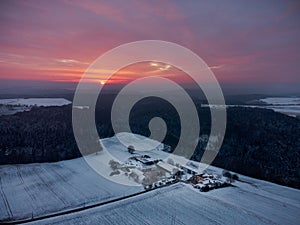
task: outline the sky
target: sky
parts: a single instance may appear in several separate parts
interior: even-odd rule
[[[156,0],[147,1],[131,0],[105,1],[53,0],[43,1],[33,0],[29,1],[3,0],[0,3],[0,84],[0,88],[4,88],[18,84],[33,85],[50,82],[59,85],[77,82],[88,67],[95,59],[111,49],[125,43],[142,40],[161,40],[173,42],[188,48],[200,56],[214,73],[220,83],[228,88],[253,92],[298,92],[300,84],[300,2],[296,1],[268,0],[242,1],[223,0],[199,1],[184,1],[176,0],[172,1]],[[111,81],[112,84],[132,79],[132,73],[123,73],[123,77]],[[97,82],[103,82],[99,76]],[[181,83],[185,80],[176,79]],[[136,71],[142,68],[137,66]]]

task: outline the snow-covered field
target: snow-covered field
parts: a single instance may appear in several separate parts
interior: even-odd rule
[[[177,184],[152,191],[139,196],[80,212],[36,222],[30,224],[104,224],[111,225],[130,224],[135,225],[146,224],[150,225],[161,224],[243,224],[251,224],[255,225],[262,224],[299,224],[300,218],[299,212],[300,208],[300,196],[299,191],[292,189],[252,179],[258,187],[255,187],[249,184],[241,183],[236,183],[236,187],[225,188],[216,190],[206,193],[201,193],[197,190],[185,184]]]
[[[141,187],[131,187],[119,185],[105,179],[92,170],[86,163],[83,158],[81,158],[54,163],[41,163],[22,165],[10,165],[0,166],[0,220],[29,218],[72,208],[79,207],[97,202],[105,201],[137,192],[144,189]]]
[[[290,116],[295,116],[300,115],[300,105],[295,106],[289,105],[287,106],[267,106],[263,108],[265,108],[275,110],[273,111],[278,112],[289,115]]]
[[[75,213],[37,221],[35,224],[145,224],[282,224],[299,224],[300,218],[299,214],[300,206],[300,190],[293,189],[243,176],[239,176],[242,182],[234,182],[235,187],[229,187],[215,190],[205,193],[201,192],[190,185],[181,183],[153,190],[138,196]],[[143,191],[142,186],[124,186],[105,179],[89,167],[83,158],[79,158],[55,163],[41,163],[22,165],[8,165],[0,166],[0,221],[22,219],[36,217],[102,202]],[[127,148],[119,143],[116,137],[101,140],[114,157],[121,161],[129,155]],[[146,153],[153,158],[161,158],[166,157],[168,153],[155,149]],[[206,172],[223,173],[221,168],[209,167]],[[101,157],[101,153],[88,156],[96,159]]]
[[[14,105],[33,106],[61,106],[71,104],[71,102],[70,101],[63,98],[30,98],[26,99],[22,98],[19,98],[15,99],[0,99],[0,104],[7,105]]]
[[[16,99],[0,99],[0,115],[11,115],[19,112],[30,111],[33,106],[39,106],[37,107],[44,106],[61,106],[71,104],[72,102],[63,98],[29,98],[27,99],[20,98]]]
[[[293,117],[300,116],[300,98],[294,97],[280,97],[272,98],[274,97],[270,98],[259,99],[258,102],[266,104],[264,105],[226,105],[226,107],[240,107],[255,108],[259,108],[270,109],[276,112],[282,113]],[[213,108],[223,107],[225,106],[217,105],[210,105],[204,104],[201,106]]]
[[[272,109],[276,112],[278,112],[289,115],[290,116],[299,116],[300,114],[300,98],[294,97],[279,97],[275,98],[266,98],[258,100],[260,101],[267,104],[267,105],[262,108]]]
[[[268,105],[264,106],[261,106],[261,108],[271,109],[275,111],[275,112],[279,112],[290,116],[296,116],[300,115],[300,98],[294,97],[279,97],[275,98],[267,98],[259,99],[259,101],[264,103]]]
[[[12,115],[19,112],[30,111],[31,107],[32,106],[22,106],[6,105],[0,105],[0,116],[3,115]]]
[[[127,156],[135,156],[135,154],[146,154],[156,159],[163,159],[168,158],[169,154],[163,151],[157,150],[159,149],[163,149],[163,145],[158,142],[142,136],[136,134],[134,135],[137,139],[145,141],[143,146],[137,146],[137,148],[135,143],[134,146],[137,149],[141,148],[142,149],[151,149],[148,151],[139,151],[137,150],[134,155],[132,155],[128,154],[128,152],[127,147],[120,143],[117,137],[116,136],[121,137],[124,139],[128,139],[128,144],[130,139],[131,135],[129,135],[125,132],[122,132],[110,138],[108,138],[102,139],[101,142],[113,157],[120,161],[123,161],[129,157]]]
[[[267,104],[276,105],[300,105],[300,98],[296,97],[272,97],[268,98],[260,99],[259,101],[263,102]]]

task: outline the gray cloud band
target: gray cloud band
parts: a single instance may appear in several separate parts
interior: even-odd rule
[[[109,51],[95,60],[88,68],[78,84],[73,101],[72,121],[75,138],[79,148],[84,158],[91,167],[98,173],[108,179],[121,184],[132,185],[132,183],[125,180],[119,180],[114,177],[109,176],[108,162],[114,158],[99,140],[95,122],[95,108],[99,93],[101,92],[102,87],[98,84],[90,82],[90,77],[95,77],[99,76],[103,80],[109,80],[112,75],[121,69],[131,64],[148,61],[165,63],[171,65],[180,69],[192,78],[198,85],[205,95],[209,104],[214,105],[225,105],[225,100],[218,82],[213,73],[202,59],[190,50],[177,44],[163,41],[149,40],[124,44]],[[189,96],[181,86],[170,80],[162,77],[150,76],[134,80],[128,84],[120,91],[113,104],[111,115],[111,120],[115,133],[122,131],[132,132],[129,125],[129,117],[130,111],[136,102],[146,97],[152,96],[161,98],[167,101],[174,106],[180,118],[181,126],[181,136],[177,146],[173,153],[168,158],[178,158],[177,155],[182,155],[181,159],[182,163],[187,163],[189,159],[193,154],[196,148],[198,142],[200,129],[198,116],[196,108],[193,102]],[[199,167],[200,170],[205,169],[214,159],[218,153],[224,138],[226,126],[226,108],[219,107],[217,108],[211,108],[211,131],[208,142]],[[167,128],[165,123],[161,118],[155,117],[150,121],[149,126],[151,133],[150,138],[161,141],[165,138]],[[141,92],[137,92],[132,95],[139,87],[151,82],[158,82],[164,86],[176,88],[176,93],[160,92],[156,90],[149,90],[145,93]],[[130,145],[127,139],[122,136],[117,136],[120,142],[126,146]],[[91,156],[90,153],[102,151],[101,157],[96,158]],[[129,138],[136,143],[142,142],[133,135]],[[150,150],[143,147],[139,147],[138,151],[145,151]],[[143,146],[141,143],[136,146]],[[79,110],[83,108],[87,110]]]

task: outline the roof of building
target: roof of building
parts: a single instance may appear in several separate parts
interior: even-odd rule
[[[161,161],[157,163],[157,167],[158,166],[164,169],[170,173],[172,173],[175,171],[173,170],[178,171],[181,170],[175,166],[172,165],[164,162],[162,161]]]
[[[194,172],[198,173],[198,169],[187,165],[183,165],[180,167],[188,169]]]

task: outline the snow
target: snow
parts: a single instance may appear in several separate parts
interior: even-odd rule
[[[257,108],[270,109],[276,112],[282,113],[293,117],[300,115],[300,98],[293,97],[289,98],[279,97],[277,98],[266,98],[258,100],[260,101],[266,104],[267,105],[226,105],[227,108],[228,107],[240,107],[253,108]],[[224,108],[225,106],[223,105],[214,105],[202,104],[202,107],[219,108]]]
[[[300,191],[298,190],[239,175],[241,182],[235,182],[234,187],[230,187],[214,190],[204,193],[188,184],[180,183],[150,191],[140,195],[116,202],[70,214],[41,220],[31,224],[173,224],[298,224],[300,220],[299,212],[300,208]],[[83,158],[79,158],[55,163],[41,163],[22,165],[6,165],[0,166],[0,220],[31,218],[106,201],[131,194],[140,192],[144,189],[140,186],[125,186],[110,181],[97,174],[94,170],[89,167]],[[121,145],[116,136],[101,140],[111,155],[122,162],[132,156],[139,155],[139,152],[132,154],[128,153],[127,146]],[[102,165],[100,158],[108,156],[100,152],[88,156],[94,164],[105,168],[108,175],[112,169],[107,165]],[[156,149],[142,153],[154,159],[167,158],[169,154]],[[209,174],[222,174],[222,169],[210,166],[205,170]],[[187,162],[181,157],[172,157],[174,162]],[[125,175],[121,174],[120,179],[129,179]],[[135,173],[142,176],[138,169],[134,169]],[[200,166],[198,162],[192,162],[193,166]]]
[[[124,145],[125,143],[128,148],[129,145],[133,145],[135,149],[139,151],[152,150],[157,148],[158,150],[162,150],[164,145],[159,142],[145,137],[140,135],[128,133],[126,132],[120,132],[122,133],[118,133],[116,136],[119,140],[123,141]]]
[[[256,181],[259,187],[259,189],[248,184],[237,183],[235,187],[226,188],[204,193],[187,185],[181,183],[159,189],[128,199],[76,213],[36,222],[30,224],[118,224],[211,224],[243,224],[247,225],[268,224],[299,224],[300,195],[298,190],[287,188],[269,183],[263,183]]]
[[[298,115],[300,115],[300,105],[298,106],[292,106],[288,105],[290,106],[269,106],[264,108],[275,110],[273,111],[278,112],[289,115],[290,116],[294,116],[294,117]]]
[[[87,165],[83,158],[70,160],[54,163],[41,163],[22,165],[6,165],[0,166],[0,221],[11,218],[18,219],[29,218],[63,210],[70,209],[97,202],[105,201],[137,192],[144,189],[141,187],[132,187],[120,185],[107,180],[99,175]]]
[[[85,109],[89,109],[89,106],[73,106],[74,109],[81,109],[81,110]]]
[[[110,154],[119,161],[123,162],[130,157],[134,156],[145,155],[145,154],[149,156],[154,159],[164,159],[166,158],[170,155],[164,151],[158,150],[163,148],[163,144],[160,143],[156,141],[137,134],[134,134],[135,138],[140,140],[144,140],[145,144],[144,142],[143,146],[141,142],[139,142],[138,145],[133,141],[135,139],[131,139],[132,136],[133,135],[125,132],[121,132],[123,133],[118,133],[117,135],[110,138],[101,139],[101,142]],[[127,146],[126,146],[121,143],[120,142],[118,138],[118,137],[122,136],[123,139],[127,139],[128,145],[132,145],[136,147],[136,151],[132,154],[128,153]],[[137,150],[140,148],[145,149],[150,149],[147,151],[141,151]]]
[[[83,206],[85,204],[90,204],[105,201],[119,197],[124,196],[144,190],[142,186],[137,184],[122,173],[121,176],[113,176],[114,180],[116,177],[125,184],[131,183],[132,187],[118,184],[106,179],[95,172],[86,162],[82,157],[77,159],[69,160],[53,163],[41,163],[21,165],[6,165],[0,166],[0,220],[11,219],[21,219],[34,217],[51,213]],[[107,148],[109,153],[121,162],[129,157],[138,155],[137,153],[132,155],[128,152],[127,147],[121,144],[116,136],[100,140]],[[106,154],[99,153],[88,156],[89,162],[92,162],[95,167],[98,166],[109,176],[112,171],[108,164],[109,160],[103,158]],[[169,154],[156,149],[145,152],[154,158],[166,158]],[[136,135],[136,138],[145,139],[147,146],[151,146],[153,142],[156,147],[157,143],[153,140],[146,140],[144,136]],[[120,133],[125,137],[126,133]]]
[[[263,102],[267,104],[276,105],[300,105],[300,98],[296,97],[272,97],[268,98],[260,99],[259,101]]]
[[[19,112],[30,111],[33,106],[61,106],[71,104],[72,102],[63,98],[29,98],[25,99],[21,98],[16,98],[18,99],[0,99],[0,115],[12,115]]]
[[[0,104],[7,105],[17,105],[36,106],[61,106],[71,104],[72,102],[63,98],[26,98],[28,99],[21,98],[17,98],[15,99],[0,99]]]
[[[265,103],[269,105],[264,108],[272,109],[276,112],[278,112],[286,114],[290,116],[295,116],[300,115],[300,98],[294,97],[279,97],[277,98],[268,98],[260,99],[260,101]]]
[[[12,115],[19,112],[30,111],[31,109],[31,107],[29,106],[15,106],[1,105],[0,103],[0,115]]]
[[[160,162],[158,162],[157,165],[158,166],[164,169],[170,173],[173,173],[173,171],[180,170],[175,166],[173,166],[169,164],[162,161]]]

